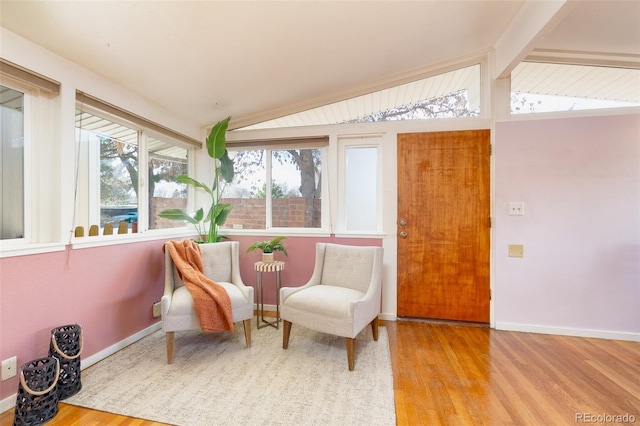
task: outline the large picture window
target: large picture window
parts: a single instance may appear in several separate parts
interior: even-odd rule
[[[229,146],[229,153],[235,164],[236,176],[233,183],[222,190],[223,201],[234,206],[223,228],[234,229],[250,229],[267,230],[276,228],[299,229],[323,229],[322,200],[322,173],[324,150],[324,142],[315,146],[307,144],[296,147],[289,142],[287,147],[274,145],[267,149],[245,149]]]
[[[89,229],[96,224],[102,234],[112,232],[104,230],[112,226],[117,229],[121,223],[126,223],[127,233],[135,233],[150,229],[184,227],[184,223],[158,218],[158,212],[171,208],[185,209],[187,204],[187,186],[175,183],[177,175],[188,174],[188,148],[164,135],[160,135],[150,130],[98,109],[89,107],[80,102],[76,114],[76,137],[77,159],[76,200],[74,226]]]

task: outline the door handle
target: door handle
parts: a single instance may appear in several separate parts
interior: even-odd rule
[[[399,234],[401,238],[406,238],[407,236],[408,235],[406,231],[401,231]]]
[[[406,227],[407,225],[407,221],[405,220],[401,220],[399,223],[400,226],[402,227]]]

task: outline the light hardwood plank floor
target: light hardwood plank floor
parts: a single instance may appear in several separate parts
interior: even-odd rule
[[[634,342],[499,331],[476,325],[426,321],[381,322],[388,330],[394,379],[395,405],[398,425],[571,425],[583,423],[605,422],[622,424],[626,420],[640,424],[640,343]],[[46,425],[85,426],[93,425],[160,426],[164,424],[91,410],[60,403],[60,412]],[[13,410],[0,414],[0,425],[12,425]],[[356,340],[356,369],[358,367]]]

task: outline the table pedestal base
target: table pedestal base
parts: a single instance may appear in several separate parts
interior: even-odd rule
[[[256,271],[256,281],[258,298],[257,311],[257,327],[258,329],[270,326],[279,329],[279,324],[281,320],[280,313],[280,304],[281,272],[284,268],[284,262],[278,261],[269,263],[261,262],[256,262],[254,268]],[[276,276],[276,319],[271,321],[265,319],[264,314],[264,297],[263,274],[265,272],[275,272]]]

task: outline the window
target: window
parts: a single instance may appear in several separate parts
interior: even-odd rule
[[[60,165],[56,160],[57,148],[55,143],[59,128],[57,124],[60,83],[47,77],[0,58],[0,103],[1,109],[0,132],[2,136],[0,148],[0,241],[0,256],[4,257],[59,249],[58,245],[62,231],[59,217],[51,213],[60,210],[61,188],[56,184]]]
[[[74,227],[80,226],[86,229],[96,224],[104,235],[107,224],[112,224],[116,230],[121,222],[127,223],[127,233],[134,233],[149,229],[184,227],[184,223],[158,218],[158,212],[170,208],[187,208],[187,187],[174,182],[177,176],[188,173],[188,148],[167,136],[118,116],[79,101],[76,114],[77,173]]]
[[[377,151],[377,147],[365,146],[346,147],[346,193],[345,202],[347,231],[377,231],[377,226]]]
[[[551,112],[636,106],[640,106],[640,70],[632,69],[530,62],[523,62],[514,69],[511,75],[511,114]]]
[[[0,172],[0,197],[2,201],[0,219],[1,236],[2,240],[23,238],[25,233],[24,210],[24,175],[25,167],[24,163],[25,153],[25,93],[3,85],[0,89],[1,120],[0,126],[2,137],[0,152],[1,167]]]
[[[176,183],[175,180],[179,175],[188,174],[188,150],[149,136],[147,140],[148,158],[148,176],[150,201],[149,206],[149,229],[160,229],[183,226],[175,221],[159,218],[158,213],[166,209],[178,209],[186,210],[187,204],[187,190],[186,185]]]
[[[256,229],[267,230],[275,228],[323,229],[322,201],[323,187],[322,171],[323,159],[327,142],[323,137],[322,141],[300,142],[287,141],[286,146],[271,142],[267,149],[244,149],[240,146],[226,145],[235,164],[236,174],[233,182],[222,190],[222,201],[234,205],[223,228],[232,229]]]
[[[245,127],[243,129],[260,129],[333,124],[401,120],[412,120],[436,118],[471,117],[479,116],[480,110],[480,63],[467,67],[417,80],[342,101],[294,114]]]
[[[120,221],[128,222],[131,228],[137,227],[139,154],[140,136],[137,130],[90,113],[76,110],[76,134],[78,162],[75,217],[75,226],[89,226],[97,224],[102,228],[109,222],[117,226]]]
[[[339,176],[340,180],[339,188],[341,189],[339,199],[340,212],[339,227],[343,232],[352,233],[364,233],[379,232],[383,226],[381,221],[380,170],[379,146],[382,138],[376,135],[369,137],[358,137],[340,138],[339,143],[341,155]]]

